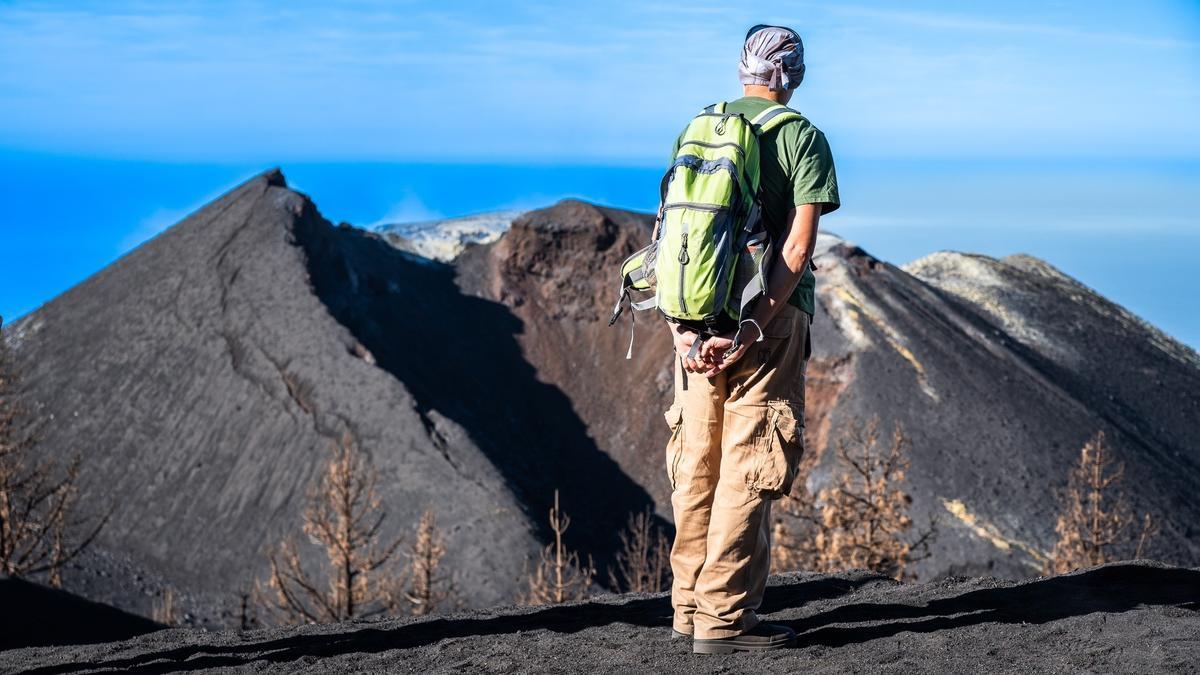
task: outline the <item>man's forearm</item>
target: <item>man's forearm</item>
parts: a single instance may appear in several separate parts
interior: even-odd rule
[[[782,243],[771,268],[765,295],[756,305],[750,317],[761,327],[765,327],[785,305],[802,277],[811,260],[815,244],[821,204],[798,206],[790,212],[787,234]]]

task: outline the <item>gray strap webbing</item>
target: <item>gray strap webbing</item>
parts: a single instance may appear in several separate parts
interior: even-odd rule
[[[620,291],[620,295],[617,295],[617,304],[612,307],[612,315],[608,319],[608,326],[617,323],[617,319],[620,318],[620,312],[626,308],[621,306],[625,299],[625,290],[623,287]]]
[[[761,295],[765,293],[767,280],[766,275],[773,253],[773,247],[769,239],[765,245],[763,253],[755,273],[743,289],[739,310],[739,316],[749,316],[749,306]]]
[[[608,325],[611,326],[616,322],[623,311],[623,303],[628,296],[628,292],[623,286],[622,288],[609,320]]]
[[[780,103],[774,103],[750,120],[751,126],[760,126],[782,112],[789,110],[788,107]]]
[[[628,360],[632,358],[632,351],[635,337],[636,317],[636,311],[630,311],[630,326],[631,324],[630,333],[630,339],[625,358]],[[632,309],[632,300],[630,303]]]
[[[759,202],[753,202],[745,224],[745,228],[748,232],[752,232],[758,227],[761,216],[761,208]]]
[[[632,352],[635,335],[635,329],[636,321],[634,312],[630,312],[631,322],[631,330],[630,339],[625,358],[628,360],[632,358]]]
[[[769,108],[755,118],[750,124],[757,135],[770,130],[772,121],[781,115],[790,113],[795,114],[789,107],[779,105],[774,107]]]
[[[758,296],[762,294],[765,290],[761,273],[756,273],[746,285],[743,289],[740,305],[741,313],[746,313],[748,308]]]
[[[631,310],[630,315],[631,323],[630,338],[625,359],[632,359],[632,353],[635,336],[636,314],[639,311],[643,311],[657,307],[657,296],[653,296],[641,301],[633,301],[629,298],[629,306]],[[629,297],[628,290],[624,292],[624,297]]]
[[[684,166],[698,173],[714,173],[722,169],[728,170],[732,173],[738,173],[737,165],[729,158],[725,157],[710,160],[706,160],[696,155],[681,155],[673,162],[672,167],[680,166]]]

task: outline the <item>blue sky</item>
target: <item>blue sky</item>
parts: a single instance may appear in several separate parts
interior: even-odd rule
[[[808,74],[793,103],[825,131],[835,152],[845,207],[822,223],[896,263],[942,248],[1040,255],[1191,344],[1200,347],[1200,303],[1191,292],[1200,274],[1200,2],[786,3],[764,13],[762,3],[343,2],[108,2],[0,2],[0,313],[10,318],[31,310],[254,171],[278,164],[331,218],[362,224],[547,203],[568,194],[642,210],[653,206],[654,174],[680,125],[701,105],[737,95],[736,58],[745,27],[757,22],[786,23],[805,36]]]
[[[663,137],[677,131],[682,115],[736,90],[736,58],[745,27],[761,21],[791,24],[805,36],[809,71],[797,104],[835,139],[842,154],[905,158],[1087,157],[1194,158],[1200,155],[1200,4],[1192,2],[1103,2],[909,3],[786,3],[787,11],[761,12],[764,3],[615,1],[601,3],[541,2],[144,2],[105,0],[98,2],[0,2],[0,143],[11,148],[168,161],[362,160],[659,162]]]

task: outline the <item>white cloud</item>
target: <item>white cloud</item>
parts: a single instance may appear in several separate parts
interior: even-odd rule
[[[121,239],[118,245],[118,253],[123,254],[128,252],[139,246],[185,218],[193,209],[170,209],[158,208],[147,216],[141,219],[134,229]]]
[[[390,207],[382,217],[369,225],[369,228],[387,224],[401,224],[436,220],[446,217],[441,212],[428,208],[416,194],[409,192],[399,202]]]
[[[1113,44],[1173,48],[1196,48],[1200,43],[1167,37],[1147,36],[1128,33],[1102,32],[1082,30],[1055,25],[1013,22],[984,18],[975,18],[955,13],[884,10],[846,5],[833,5],[830,11],[843,15],[892,23],[903,23],[946,31],[962,31],[1019,34],[1029,36],[1044,36],[1092,41]]]

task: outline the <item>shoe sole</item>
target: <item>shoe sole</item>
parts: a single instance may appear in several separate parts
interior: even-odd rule
[[[745,652],[770,650],[793,647],[797,641],[795,636],[776,638],[766,642],[757,641],[753,642],[739,642],[727,639],[717,640],[693,640],[693,653],[702,654],[728,654],[741,651]]]

